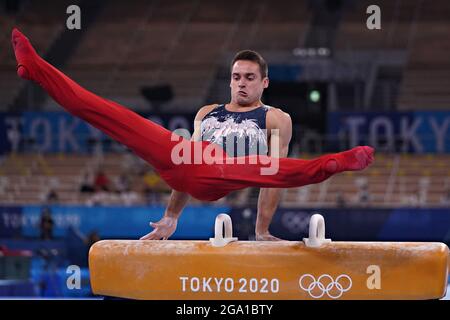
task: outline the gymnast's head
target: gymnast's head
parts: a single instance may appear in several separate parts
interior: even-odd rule
[[[237,53],[233,59],[231,65],[231,78],[230,82],[231,94],[231,102],[241,106],[250,106],[259,104],[264,90],[269,84],[267,63],[259,53],[249,50],[244,50]]]

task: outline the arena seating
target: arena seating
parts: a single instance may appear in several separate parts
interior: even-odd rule
[[[195,1],[171,0],[163,2],[138,0],[127,3],[119,0],[106,1],[93,26],[87,31],[63,70],[82,85],[96,93],[123,103],[134,109],[147,109],[147,103],[140,92],[141,87],[163,84],[171,85],[176,97],[165,110],[197,109],[205,102],[218,71],[222,67],[220,61],[223,57],[243,48],[252,48],[270,56],[271,52],[289,52],[294,48],[303,44],[312,18],[312,11],[306,1],[286,0],[281,7],[276,0],[261,1],[255,4],[248,1]],[[445,23],[450,13],[450,5],[444,0],[437,0],[434,6],[424,5],[420,0],[404,1],[381,0],[376,3],[382,8],[383,28],[373,32],[361,27],[365,23],[366,9],[371,0],[345,2],[335,41],[335,50],[342,51],[407,50],[408,56],[398,101],[398,109],[447,109],[450,104],[450,66],[446,50],[448,43],[441,40],[448,38],[450,31]],[[427,204],[438,205],[448,181],[448,159],[444,156],[432,155],[407,158],[402,155],[385,155],[380,157],[374,166],[362,174],[346,173],[333,178],[323,184],[287,190],[283,201],[284,205],[334,205],[338,193],[349,205],[356,202],[361,175],[369,186],[370,204],[384,206],[413,203],[415,197],[409,195],[425,187]],[[2,166],[1,202],[37,203],[41,201],[49,180],[58,182],[60,200],[64,203],[76,203],[83,201],[76,192],[83,174],[93,160],[89,157],[80,155],[17,155],[8,157]],[[43,55],[65,27],[67,1],[26,1],[18,13],[4,14],[0,22],[3,30],[9,30],[16,26],[24,30],[39,53]],[[25,83],[15,75],[15,62],[10,46],[9,33],[0,38],[0,106],[4,111]],[[109,155],[104,158],[104,165],[111,176],[119,176],[121,156]],[[48,99],[47,106],[49,110],[60,109]],[[431,160],[439,165],[429,165]],[[47,10],[51,2],[52,10]]]
[[[16,75],[16,61],[11,46],[10,31],[15,27],[25,31],[27,35],[32,41],[35,49],[43,56],[53,42],[65,27],[65,23],[61,23],[66,20],[66,9],[72,2],[65,0],[56,2],[49,0],[31,1],[25,2],[20,11],[14,14],[2,14],[0,21],[0,27],[2,31],[0,39],[0,84],[0,111],[6,111],[8,106],[12,104],[19,91],[26,83]],[[49,11],[49,7],[54,9]]]
[[[295,48],[303,45],[313,14],[306,1],[285,1],[281,7],[276,0],[267,0],[253,4],[248,1],[194,1],[170,0],[163,3],[142,0],[129,2],[115,0],[105,2],[95,22],[84,35],[79,45],[62,70],[94,92],[139,110],[148,110],[148,103],[140,93],[141,87],[165,84],[172,85],[175,99],[165,106],[165,110],[196,109],[207,102],[213,81],[220,69],[223,58],[240,49],[251,48],[269,56],[275,52],[290,53]],[[398,99],[398,107],[403,110],[420,109],[446,109],[450,102],[450,96],[447,89],[450,82],[449,74],[448,43],[441,40],[448,38],[450,31],[446,21],[450,11],[450,4],[444,0],[436,0],[432,6],[424,4],[419,0],[405,1],[377,1],[382,10],[382,30],[370,31],[365,28],[366,9],[371,1],[345,1],[335,40],[335,50],[343,52],[370,51],[374,52],[394,50],[406,52],[407,58]],[[3,30],[10,30],[15,26],[21,28],[30,38],[39,53],[43,56],[65,27],[66,9],[70,1],[59,1],[55,3],[47,1],[25,1],[19,12],[14,14],[3,14],[0,23]],[[14,71],[15,62],[10,46],[10,36],[6,32],[0,39],[0,110],[7,110],[25,83],[17,77]],[[53,110],[58,108],[49,98],[44,109]],[[208,35],[208,41],[204,42],[205,31]]]
[[[448,155],[405,155],[378,154],[374,165],[362,172],[346,172],[333,177],[324,183],[297,188],[286,189],[282,202],[282,206],[289,207],[330,207],[339,206],[337,196],[340,192],[347,207],[393,207],[397,206],[416,207],[424,206],[429,207],[439,207],[444,206],[442,200],[450,187],[450,160]],[[79,190],[82,178],[87,170],[100,166],[114,182],[124,170],[124,155],[106,155],[100,161],[94,157],[85,155],[10,155],[1,166],[0,193],[0,204],[43,204],[45,193],[54,186],[59,196],[59,203],[66,204],[86,204],[91,196],[81,194]],[[139,175],[129,171],[128,175],[132,181],[132,190],[139,194],[136,204],[146,204],[143,192],[143,181]],[[367,183],[369,199],[362,202],[358,197],[361,183]],[[106,200],[106,204],[122,205],[124,201],[113,193],[111,197]],[[163,205],[169,198],[166,192],[161,201]],[[316,155],[301,155],[309,159]],[[193,198],[191,203],[201,203]],[[149,168],[147,164],[143,167]]]

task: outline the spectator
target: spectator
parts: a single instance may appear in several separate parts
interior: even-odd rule
[[[51,215],[51,213],[50,208],[46,207],[44,207],[41,212],[40,229],[40,238],[43,240],[49,240],[53,239],[53,233],[54,221]]]
[[[365,207],[369,205],[371,200],[371,196],[369,192],[368,186],[367,182],[360,187],[360,189],[357,194],[357,204]]]
[[[407,199],[408,199],[408,205],[414,207],[420,207],[425,206],[427,202],[428,190],[429,185],[430,181],[428,177],[424,177],[420,178],[417,185]]]
[[[45,185],[45,191],[41,195],[41,200],[46,204],[55,204],[59,202],[59,196],[57,192],[60,186],[60,182],[58,177],[51,177]]]
[[[94,183],[94,187],[96,191],[99,191],[100,190],[109,192],[110,190],[110,180],[102,170],[99,170],[96,175]]]
[[[417,187],[412,193],[406,196],[406,204],[411,207],[419,207],[420,202],[419,191]]]
[[[346,198],[345,197],[343,193],[339,188],[336,193],[336,206],[339,208],[345,208],[347,204]]]
[[[10,182],[8,177],[0,176],[0,195],[2,196],[6,195],[7,188]]]
[[[92,174],[86,172],[81,183],[79,191],[81,192],[79,193],[90,193],[94,192],[93,179]]]
[[[46,195],[45,200],[47,204],[54,204],[58,202],[59,202],[59,198],[58,194],[55,189],[51,188]]]
[[[91,206],[98,206],[107,205],[109,204],[111,199],[110,194],[103,190],[95,190],[95,191],[91,197],[86,201],[86,205]]]
[[[100,241],[101,239],[97,231],[93,230],[95,231],[91,231],[86,238],[85,241],[86,244],[88,249],[96,242]]]
[[[153,169],[149,169],[146,173],[143,178],[144,186],[144,193],[146,197],[149,204],[156,204],[160,203],[161,199],[161,194],[164,192],[171,192],[167,185]]]
[[[127,150],[123,156],[121,162],[121,167],[123,171],[128,173],[132,175],[136,175],[140,173],[142,169],[142,167],[146,165],[146,162],[132,153],[128,148]]]
[[[427,201],[430,182],[430,178],[428,177],[422,177],[419,179],[418,186],[418,192],[419,206],[425,206],[427,205]]]
[[[356,206],[360,206],[364,207],[368,206],[372,199],[370,198],[372,198],[369,191],[368,181],[367,177],[359,177],[354,180],[354,183],[357,189],[357,192],[354,197],[353,202],[354,202]]]
[[[140,203],[140,198],[138,193],[128,188],[122,192],[120,196],[121,200],[121,203],[126,206],[136,205]]]
[[[450,206],[450,187],[448,186],[447,186],[445,191],[444,192],[444,193],[441,198],[441,204],[445,206]]]
[[[122,172],[119,176],[116,181],[116,189],[118,193],[120,193],[129,192],[129,191],[131,187],[131,183],[130,178],[129,178],[127,173],[126,172]]]

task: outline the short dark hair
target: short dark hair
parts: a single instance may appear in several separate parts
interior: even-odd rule
[[[268,67],[266,62],[264,59],[258,52],[250,50],[243,50],[239,52],[238,52],[233,59],[231,65],[231,69],[232,69],[236,61],[243,60],[251,61],[256,63],[259,65],[260,71],[262,78],[264,78],[268,76]]]

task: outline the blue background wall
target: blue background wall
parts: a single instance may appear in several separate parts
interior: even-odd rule
[[[315,212],[321,213],[325,218],[327,236],[340,241],[346,240],[369,241],[375,240],[386,241],[439,241],[450,242],[450,209],[413,209],[409,208],[399,209],[337,209],[279,208],[275,216],[270,230],[277,236],[291,240],[298,240],[307,235],[309,218]],[[64,237],[69,229],[73,228],[85,234],[96,230],[102,238],[121,238],[136,239],[151,231],[149,221],[158,221],[163,215],[165,206],[141,207],[93,207],[71,206],[50,206],[55,223],[54,230],[55,237]],[[207,239],[213,235],[215,217],[221,213],[231,214],[235,234],[244,241],[254,234],[254,225],[256,218],[256,208],[236,207],[187,206],[181,216],[173,239]],[[38,225],[42,207],[38,206],[26,206],[22,207],[0,207],[0,238],[15,238],[19,237],[34,238],[39,236]]]

